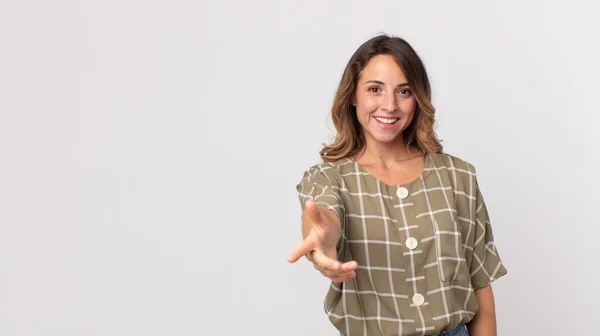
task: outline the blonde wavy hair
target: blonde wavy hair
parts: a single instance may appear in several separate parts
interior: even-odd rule
[[[360,46],[351,57],[344,71],[334,99],[331,114],[336,131],[336,136],[332,144],[324,146],[320,153],[321,158],[326,162],[332,162],[346,158],[353,157],[365,148],[366,142],[363,131],[356,114],[356,108],[352,103],[355,97],[358,81],[362,71],[372,57],[379,55],[391,55],[406,75],[417,104],[413,121],[403,132],[407,147],[413,146],[426,153],[436,154],[441,153],[443,148],[434,131],[435,119],[435,109],[431,102],[431,89],[429,79],[424,64],[411,46],[402,38],[385,35],[379,35],[369,40]]]

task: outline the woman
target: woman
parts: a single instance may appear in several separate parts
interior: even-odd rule
[[[467,162],[445,153],[433,130],[435,110],[431,103],[430,85],[424,65],[410,45],[401,38],[385,36],[374,37],[358,48],[345,68],[332,108],[332,118],[338,134],[333,143],[324,147],[320,153],[324,162],[308,169],[297,186],[303,210],[302,219],[303,242],[287,258],[292,263],[305,255],[322,274],[332,280],[325,302],[325,309],[332,323],[344,335],[460,335],[489,336],[496,335],[495,307],[491,283],[506,273],[495,246],[486,207],[478,186],[475,168]]]

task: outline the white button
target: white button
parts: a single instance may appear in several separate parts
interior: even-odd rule
[[[409,193],[407,189],[403,187],[399,187],[397,191],[397,196],[402,199],[406,198],[407,197]]]
[[[416,306],[420,306],[424,304],[425,300],[424,296],[420,294],[415,294],[412,299],[413,302]]]
[[[415,238],[411,237],[407,239],[405,243],[407,248],[411,250],[415,249],[418,245],[418,241]]]

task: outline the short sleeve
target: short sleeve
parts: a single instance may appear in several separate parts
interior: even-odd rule
[[[297,185],[297,190],[303,212],[305,208],[305,201],[309,199],[313,200],[317,205],[322,206],[335,212],[343,224],[345,210],[339,192],[339,178],[336,178],[334,170],[338,171],[333,167],[327,167],[315,166],[306,170],[301,181]]]
[[[492,230],[487,209],[478,184],[476,181],[476,214],[475,237],[473,249],[473,254],[470,266],[471,280],[472,285],[475,290],[485,287],[501,277],[507,273],[507,271],[502,262],[494,242]]]

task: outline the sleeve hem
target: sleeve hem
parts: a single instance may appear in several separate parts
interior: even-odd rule
[[[487,282],[472,282],[471,284],[474,290],[478,290],[482,288],[486,287],[490,285],[494,282],[502,277],[507,274],[507,271],[504,267],[502,270],[497,272],[494,277],[490,278]]]

